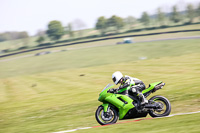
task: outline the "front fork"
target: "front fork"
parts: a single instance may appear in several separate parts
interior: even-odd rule
[[[104,108],[104,112],[108,112],[109,110],[109,104],[107,103],[103,103],[102,105]]]

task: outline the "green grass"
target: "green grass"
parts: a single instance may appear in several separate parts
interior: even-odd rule
[[[185,112],[191,112],[200,110],[199,102],[200,100],[199,84],[200,76],[200,39],[192,39],[190,40],[162,41],[158,42],[144,43],[110,46],[92,48],[69,51],[41,56],[31,57],[0,63],[0,132],[7,133],[16,133],[21,132],[26,133],[38,133],[58,131],[73,129],[79,127],[93,126],[98,125],[95,119],[94,114],[96,109],[101,103],[97,101],[99,92],[108,84],[112,82],[111,77],[113,72],[119,70],[124,74],[136,77],[144,81],[147,86],[150,83],[162,80],[166,83],[166,86],[152,95],[162,95],[168,98],[172,105],[172,113]],[[142,131],[146,132],[150,130],[150,132],[159,131],[168,132],[166,131],[174,132],[180,130],[182,132],[190,131],[195,132],[200,130],[197,127],[199,114],[193,114],[195,115],[179,116],[169,118],[141,121],[137,123],[130,123],[95,129],[84,130],[79,132],[96,132],[105,131],[112,132],[112,130],[118,132],[130,130]],[[139,57],[147,57],[147,60],[139,60]],[[188,124],[188,130],[183,130],[186,126]],[[83,76],[79,75],[86,74]]]
[[[85,133],[89,132],[94,133],[111,132],[120,133],[128,132],[141,133],[164,133],[189,133],[199,133],[199,124],[196,124],[200,122],[199,117],[200,117],[200,113],[198,114],[194,114],[182,116],[176,116],[168,118],[156,119],[142,121],[130,123],[122,124],[118,124],[102,127],[84,130],[75,131],[78,133]]]
[[[25,55],[30,54],[34,54],[45,51],[61,50],[68,49],[66,50],[77,49],[91,47],[95,47],[112,45],[116,45],[117,42],[122,42],[123,40],[123,38],[119,38],[121,39],[116,39],[100,41],[88,43],[72,45],[60,47],[44,49],[35,51],[27,52],[28,53],[23,53],[16,55],[14,55],[2,58],[2,59],[6,59],[16,57]],[[181,33],[165,34],[149,36],[136,37],[132,38],[134,42],[135,41],[137,42],[141,41],[156,40],[161,39],[174,38],[183,37],[196,36],[200,35],[200,32],[189,32],[185,33]],[[64,42],[63,44],[65,44]]]
[[[23,53],[6,57],[1,58],[1,60],[6,59],[13,58],[26,55],[29,54],[34,54],[46,51],[63,50],[68,50],[81,49],[91,47],[96,47],[103,46],[116,45],[117,42],[122,42],[123,40],[123,38],[119,38],[121,39],[116,39],[100,41],[88,43],[72,45],[60,47],[44,49],[35,51],[27,52],[28,53]],[[175,38],[183,37],[196,36],[200,35],[200,32],[189,32],[185,33],[181,33],[165,34],[149,36],[136,37],[132,38],[134,42],[135,41],[138,42],[142,41],[146,41],[162,39]]]
[[[36,56],[1,63],[0,68],[0,77],[6,77],[18,75],[23,75],[37,73],[45,72],[63,69],[70,69],[95,66],[110,64],[122,62],[136,61],[141,57],[147,57],[148,59],[157,58],[168,56],[175,56],[187,54],[192,53],[196,53],[200,52],[200,39],[195,39],[193,40],[188,40],[166,41],[143,43],[120,45],[101,47],[83,49],[63,52],[55,53],[47,55],[40,56],[34,57]]]
[[[26,40],[24,39],[22,39],[12,40],[0,42],[0,50],[9,49],[16,49],[23,46],[34,46],[38,44],[35,42],[37,39],[37,37],[29,37],[28,41],[24,41]],[[27,42],[28,44],[29,45],[23,44]]]

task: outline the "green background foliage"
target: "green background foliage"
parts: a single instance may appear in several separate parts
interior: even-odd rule
[[[51,21],[48,25],[48,28],[47,33],[49,37],[53,40],[57,40],[61,38],[62,36],[63,34],[64,36],[64,29],[61,23],[62,22],[57,21],[53,20],[55,21]]]

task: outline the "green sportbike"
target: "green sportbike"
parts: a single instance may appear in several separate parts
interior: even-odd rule
[[[103,125],[116,123],[118,119],[120,120],[136,118],[145,117],[146,117],[148,113],[151,117],[160,117],[167,116],[170,114],[171,110],[171,105],[168,99],[162,96],[157,95],[152,97],[149,99],[147,104],[141,105],[141,101],[137,95],[138,94],[127,95],[117,94],[116,92],[110,93],[109,89],[110,89],[115,85],[109,84],[102,90],[102,91],[99,95],[98,101],[103,102],[103,104],[98,107],[95,114],[96,119],[99,124]],[[157,90],[162,89],[165,84],[165,83],[160,82],[156,82],[149,85],[149,87],[142,91],[142,92],[146,99],[151,93],[153,93],[157,91]],[[130,90],[130,86],[126,88],[122,90]]]

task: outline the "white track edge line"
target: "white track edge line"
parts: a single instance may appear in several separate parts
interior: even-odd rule
[[[189,114],[200,113],[200,111],[198,111],[194,112],[182,113],[173,114],[168,116],[162,117],[152,118],[155,119],[160,118],[171,117],[181,115],[185,115]],[[83,129],[89,129],[93,127],[82,127],[84,128],[80,128],[69,130],[62,131],[56,132],[52,132],[55,133],[63,133],[72,132]]]

